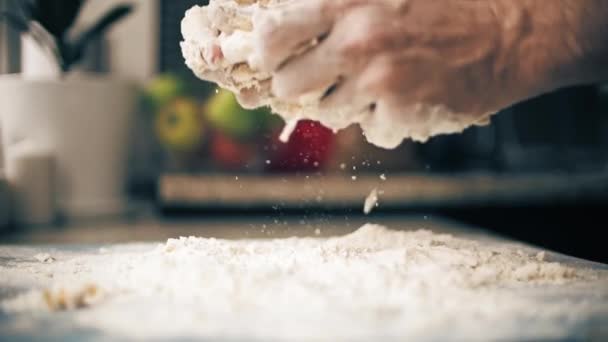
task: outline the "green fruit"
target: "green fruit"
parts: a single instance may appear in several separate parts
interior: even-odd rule
[[[285,122],[279,115],[273,114],[269,107],[264,107],[255,110],[262,119],[264,123],[263,128],[268,131],[274,131],[280,129],[284,126]]]
[[[185,83],[177,76],[170,74],[162,75],[156,78],[147,85],[144,90],[144,94],[147,101],[152,107],[154,110],[158,110],[176,98],[176,97],[183,96],[186,89]]]
[[[156,132],[161,142],[167,147],[173,150],[180,151],[189,151],[199,147],[203,139],[204,132],[204,128],[202,116],[199,105],[194,101],[184,98],[178,98],[162,108],[156,117],[155,124]]]
[[[249,139],[266,127],[268,114],[266,110],[247,110],[242,108],[239,104],[234,94],[226,90],[219,90],[207,103],[204,110],[207,119],[212,126],[222,133],[230,137],[238,139]]]

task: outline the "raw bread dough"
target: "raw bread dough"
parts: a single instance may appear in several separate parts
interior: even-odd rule
[[[208,6],[195,6],[187,11],[181,25],[182,32],[184,39],[181,43],[182,52],[187,65],[199,78],[213,82],[234,92],[243,106],[251,108],[263,106],[269,106],[289,124],[282,136],[283,140],[288,138],[291,128],[297,120],[306,119],[316,120],[335,131],[343,129],[353,124],[359,124],[369,142],[384,148],[395,148],[406,138],[423,142],[435,135],[460,132],[470,126],[489,123],[489,115],[483,116],[481,121],[478,116],[450,112],[445,106],[436,104],[413,104],[398,116],[388,110],[366,108],[364,109],[347,106],[326,113],[319,108],[320,99],[327,89],[319,89],[303,96],[297,101],[287,102],[274,97],[270,89],[272,78],[270,74],[259,71],[256,65],[260,65],[259,52],[259,35],[256,30],[263,18],[272,17],[273,20],[283,20],[275,8],[288,0],[211,0]]]

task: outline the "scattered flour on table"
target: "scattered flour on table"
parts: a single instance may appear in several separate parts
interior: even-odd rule
[[[385,338],[440,338],[444,332],[474,340],[495,339],[510,339],[523,333],[528,339],[562,337],[582,319],[593,312],[592,307],[605,298],[573,302],[560,295],[542,300],[552,289],[558,292],[589,282],[605,280],[605,275],[598,270],[575,269],[552,261],[543,253],[529,253],[507,244],[484,243],[426,231],[394,231],[378,225],[367,225],[348,235],[331,238],[300,238],[233,241],[191,237],[172,239],[154,248],[148,246],[108,248],[104,253],[59,258],[52,264],[36,264],[54,275],[50,278],[38,277],[33,265],[1,269],[11,279],[28,279],[35,290],[1,302],[0,308],[11,315],[32,312],[53,314],[51,310],[69,310],[79,326],[107,331],[128,338],[190,337],[306,340],[310,339],[341,340]],[[528,331],[518,328],[523,321],[534,329]]]

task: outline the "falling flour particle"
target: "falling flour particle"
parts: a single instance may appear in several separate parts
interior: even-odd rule
[[[376,206],[377,208],[379,198],[378,196],[378,192],[377,188],[374,188],[367,197],[364,203],[364,210],[363,210],[366,215],[369,215]]]
[[[387,179],[386,175],[385,174],[381,174],[380,177],[380,178],[382,181],[386,181]]]

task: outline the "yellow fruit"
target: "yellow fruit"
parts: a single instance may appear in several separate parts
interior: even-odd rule
[[[155,124],[156,132],[161,142],[168,148],[179,151],[187,151],[192,150],[199,146],[203,140],[204,130],[203,120],[199,105],[194,101],[184,98],[178,98],[162,108],[156,117]]]

